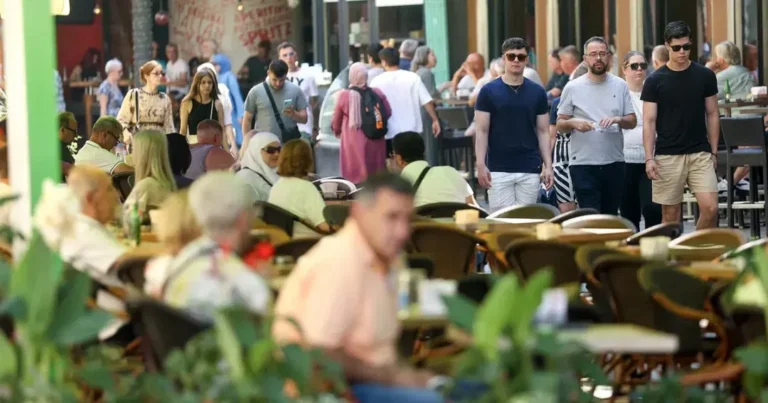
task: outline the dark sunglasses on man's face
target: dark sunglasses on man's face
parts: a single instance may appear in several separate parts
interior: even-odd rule
[[[629,64],[629,68],[634,71],[641,70],[647,70],[648,66],[648,63],[643,62],[641,63],[633,63]]]
[[[74,129],[71,128],[66,126],[62,126],[62,128],[73,133],[76,137],[78,134],[78,130]]]
[[[512,62],[516,59],[520,62],[524,62],[526,61],[528,56],[525,54],[506,53],[508,54],[504,54],[507,61]]]
[[[281,151],[281,147],[276,147],[269,146],[262,149],[269,154],[273,154],[278,153]]]
[[[679,52],[682,48],[682,50],[689,51],[691,50],[693,46],[691,43],[686,43],[688,44],[678,45],[670,45],[670,49],[671,48],[673,52]]]

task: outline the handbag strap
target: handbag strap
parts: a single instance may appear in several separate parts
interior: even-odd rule
[[[416,194],[419,188],[425,177],[432,167],[431,166],[427,166],[421,173],[414,185],[413,190],[414,190],[414,194]]]
[[[212,120],[213,111],[215,106],[215,99],[212,99],[211,104],[209,120],[210,119]]]
[[[282,133],[284,137],[288,134],[273,97],[270,90],[267,82],[265,81],[263,84],[266,93],[268,97],[272,107],[275,117],[275,118]]]
[[[250,171],[256,174],[261,177],[263,181],[269,185],[271,188],[273,185],[265,176],[260,173],[253,170],[247,167],[243,167],[242,169]]]
[[[135,112],[136,126],[138,126],[139,122],[139,89],[137,88],[133,90],[135,91],[134,92]]]

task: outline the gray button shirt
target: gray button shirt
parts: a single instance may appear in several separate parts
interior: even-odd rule
[[[254,115],[256,120],[254,128],[258,132],[269,132],[276,135],[282,139],[282,133],[275,117],[274,111],[264,88],[268,81],[268,80],[253,87],[248,94],[245,103],[245,110]],[[305,97],[299,86],[286,80],[282,89],[278,91],[270,85],[270,90],[286,130],[289,130],[297,126],[296,121],[282,113],[284,106],[284,101],[288,99],[292,100],[294,109],[298,111],[307,109],[308,105]]]

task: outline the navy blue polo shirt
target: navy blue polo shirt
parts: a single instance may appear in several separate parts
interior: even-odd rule
[[[561,97],[556,97],[552,102],[550,110],[550,115],[549,124],[552,125],[556,125],[557,118],[558,114],[557,112]]]
[[[486,112],[490,113],[490,123],[488,143],[487,166],[490,172],[523,173],[540,173],[542,164],[536,130],[537,116],[548,113],[548,106],[546,93],[541,86],[526,78],[523,83],[516,91],[499,78],[488,83],[480,90],[475,107],[476,111]]]

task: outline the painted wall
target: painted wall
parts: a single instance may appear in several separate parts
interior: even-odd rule
[[[103,34],[102,15],[95,15],[92,24],[56,24],[57,63],[57,67],[62,74],[65,66],[68,75],[77,64],[78,64],[87,50],[92,47],[98,49],[103,52]]]

